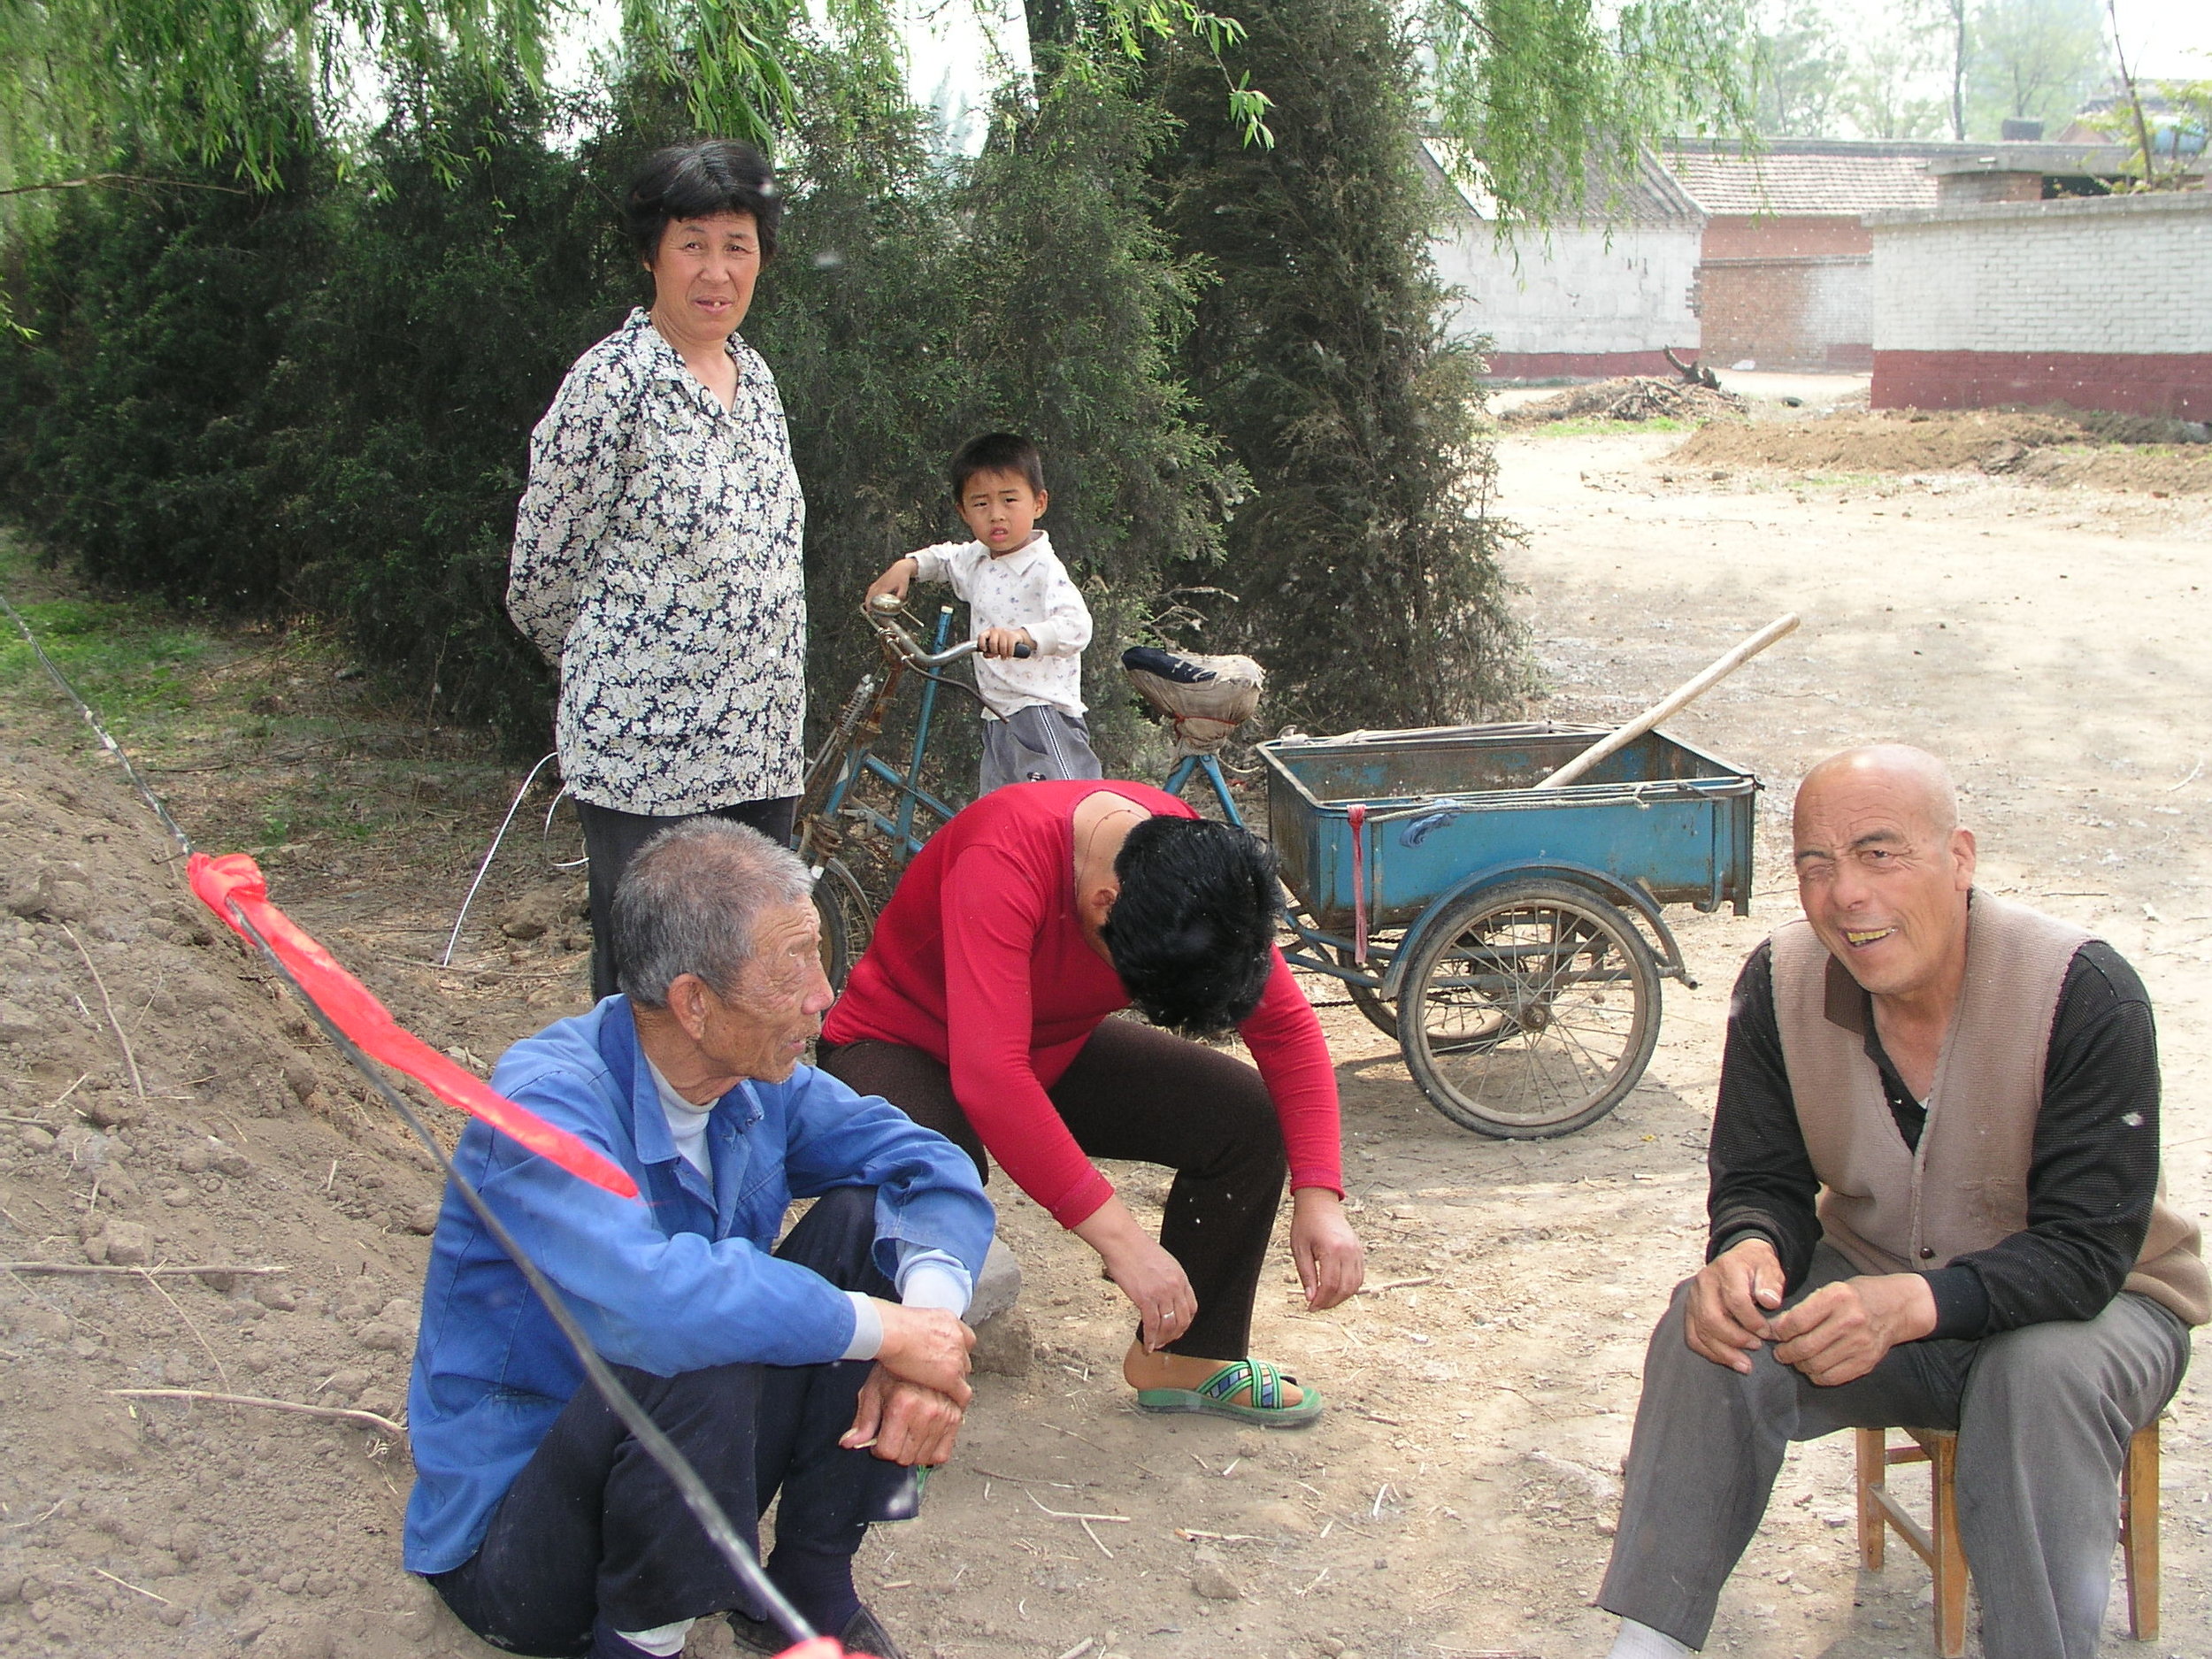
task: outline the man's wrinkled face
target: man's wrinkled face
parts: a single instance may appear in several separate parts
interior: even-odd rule
[[[1793,818],[1794,853],[1801,906],[1816,935],[1863,987],[1876,996],[1907,999],[1939,986],[1955,964],[1962,967],[1976,850],[1970,832],[1945,826],[1924,781],[1908,772],[1869,766],[1847,769],[1811,779],[1799,795]]]
[[[789,1078],[818,1033],[834,996],[820,963],[818,918],[811,902],[803,900],[764,911],[756,926],[753,955],[728,997],[707,991],[703,999],[704,1029],[699,1046],[718,1071],[762,1081],[780,1082]]]

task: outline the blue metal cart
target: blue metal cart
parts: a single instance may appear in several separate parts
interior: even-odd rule
[[[1291,962],[1342,982],[1358,1010],[1399,1042],[1414,1079],[1440,1112],[1469,1129],[1510,1139],[1563,1135],[1601,1118],[1635,1087],[1656,1044],[1663,978],[1691,983],[1663,906],[1749,909],[1755,777],[1658,731],[1635,740],[1565,788],[1530,787],[1604,735],[1609,727],[1518,723],[1279,740],[1259,745],[1268,790],[1268,828],[1290,896]],[[869,616],[883,646],[883,665],[857,684],[810,767],[798,821],[797,846],[817,872],[827,970],[838,984],[871,936],[876,902],[845,858],[864,846],[886,888],[956,803],[922,783],[940,686],[973,691],[938,672],[973,649],[949,642],[949,608],[927,649],[888,612]],[[1177,795],[1201,780],[1225,818],[1245,823],[1217,756],[1223,737],[1257,706],[1256,678],[1209,738],[1176,726],[1181,745],[1164,787]],[[1138,649],[1123,659],[1133,686],[1166,716],[1190,718],[1162,673],[1202,682],[1226,660]],[[905,676],[926,681],[916,728],[893,764],[874,751]]]
[[[1292,963],[1343,981],[1363,1014],[1397,1037],[1412,1076],[1440,1112],[1469,1129],[1510,1139],[1563,1135],[1601,1118],[1634,1087],[1655,1046],[1664,977],[1692,984],[1662,908],[1674,902],[1748,911],[1756,777],[1657,731],[1633,741],[1567,788],[1529,787],[1604,734],[1606,727],[1519,724],[1279,740],[1258,746],[1267,778],[1271,833],[1294,904]]]

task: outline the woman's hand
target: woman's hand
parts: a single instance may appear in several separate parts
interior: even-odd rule
[[[887,595],[902,603],[910,586],[918,570],[918,563],[910,556],[896,560],[881,573],[866,591],[864,603],[871,607],[879,596]]]
[[[1119,1197],[1113,1197],[1072,1230],[1100,1254],[1106,1271],[1138,1311],[1142,1324],[1142,1342],[1146,1349],[1156,1352],[1185,1333],[1197,1312],[1195,1294],[1181,1265],[1138,1225]]]
[[[1292,1250],[1310,1310],[1320,1310],[1340,1304],[1359,1291],[1364,1274],[1364,1249],[1344,1214],[1342,1201],[1336,1193],[1325,1187],[1308,1187],[1294,1192],[1291,1239]]]

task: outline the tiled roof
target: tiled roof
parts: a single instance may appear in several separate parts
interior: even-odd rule
[[[1647,151],[1640,151],[1627,178],[1609,179],[1606,166],[1594,159],[1586,170],[1585,204],[1580,213],[1563,212],[1563,219],[1595,225],[1697,227],[1706,216],[1659,161]],[[1418,147],[1418,160],[1438,187],[1450,193],[1467,211],[1484,222],[1498,218],[1496,203],[1485,192],[1471,188],[1450,172],[1448,162],[1452,153],[1448,141],[1433,134],[1423,137]]]
[[[1990,146],[1932,142],[1772,140],[1763,151],[1747,156],[1727,144],[1671,139],[1663,145],[1661,158],[1690,197],[1711,215],[1761,214],[1833,216],[1932,208],[1937,204],[1937,187],[1927,164],[1956,154],[1989,153]]]

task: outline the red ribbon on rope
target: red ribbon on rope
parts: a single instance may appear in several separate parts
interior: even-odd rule
[[[577,1138],[511,1101],[399,1025],[377,997],[338,964],[329,952],[269,900],[265,879],[250,856],[234,854],[214,857],[194,852],[188,865],[188,878],[196,895],[242,940],[248,938],[231,912],[232,904],[248,918],[322,1011],[369,1056],[415,1079],[444,1102],[488,1124],[531,1151],[590,1184],[623,1197],[637,1197],[640,1190],[626,1171]]]
[[[1352,863],[1354,894],[1354,959],[1356,964],[1364,966],[1368,956],[1368,910],[1364,866],[1365,862],[1363,828],[1367,810],[1363,804],[1355,803],[1348,807],[1348,823],[1352,837]]]

